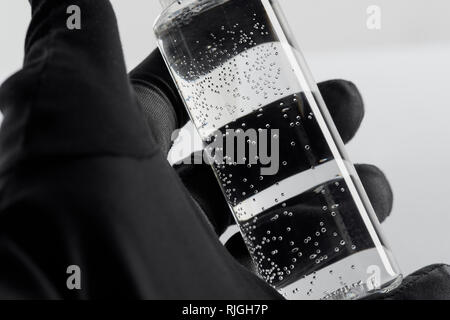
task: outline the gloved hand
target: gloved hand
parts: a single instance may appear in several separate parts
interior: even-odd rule
[[[233,221],[230,211],[211,168],[206,164],[183,164],[175,166],[177,171],[193,197],[207,215],[217,234],[221,235]],[[319,84],[319,88],[345,144],[349,142],[357,132],[364,117],[364,104],[358,89],[350,82],[342,80],[332,80]],[[382,298],[386,299],[450,299],[450,267],[442,264],[436,264],[424,268],[406,277],[400,287]],[[131,73],[131,78],[134,83],[155,83],[169,99],[180,120],[179,125],[183,125],[189,119],[159,52],[155,51],[148,59]],[[380,169],[372,165],[358,164],[356,168],[380,221],[383,222],[391,213],[393,201],[393,194],[388,181]],[[226,245],[232,255],[249,269],[253,270],[253,264],[240,234],[236,234],[228,241]],[[166,135],[164,144],[168,145],[170,137]],[[148,117],[152,116],[151,106],[148,106],[149,113]],[[298,223],[303,223],[300,218]]]

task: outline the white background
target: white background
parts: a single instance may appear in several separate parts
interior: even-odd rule
[[[350,79],[360,87],[366,102],[366,117],[358,136],[347,146],[353,162],[374,163],[384,170],[391,182],[395,195],[395,205],[393,214],[384,225],[384,229],[401,267],[406,274],[431,263],[442,262],[450,263],[450,212],[445,200],[450,197],[448,188],[450,156],[450,102],[450,87],[448,80],[450,73],[450,0],[280,0],[293,30],[318,81],[334,78]],[[112,0],[118,18],[127,64],[130,69],[138,64],[156,46],[152,32],[152,25],[159,11],[157,0]],[[23,56],[23,43],[30,15],[28,2],[24,0],[0,0],[0,83],[20,67]],[[368,30],[366,9],[370,5],[379,5],[382,11],[382,30]]]

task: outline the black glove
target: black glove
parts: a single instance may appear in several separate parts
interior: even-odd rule
[[[217,234],[221,235],[227,227],[234,223],[231,213],[211,168],[207,164],[195,165],[182,164],[176,166],[176,170],[193,197],[208,217]],[[364,105],[360,94],[355,85],[350,82],[342,80],[332,80],[319,84],[319,88],[344,142],[348,143],[354,136],[359,128],[364,116]],[[414,273],[405,279],[400,287],[382,298],[386,299],[450,299],[450,267],[446,265],[432,265]],[[159,52],[155,51],[148,59],[131,73],[131,79],[135,82],[156,84],[165,94],[171,102],[180,122],[178,126],[183,126],[188,119],[187,114]],[[356,168],[380,221],[383,222],[391,213],[393,201],[393,196],[391,188],[385,176],[380,169],[372,165],[358,164]],[[245,266],[254,271],[254,267],[241,236],[237,234],[230,239],[226,245],[232,255]],[[170,140],[167,135],[165,145]],[[151,111],[151,105],[147,108]]]

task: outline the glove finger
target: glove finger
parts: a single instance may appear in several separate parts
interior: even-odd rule
[[[387,295],[380,298],[388,300],[450,300],[450,266],[443,264],[436,264],[424,268],[412,274],[405,278],[400,286]]]
[[[220,236],[233,222],[233,218],[231,214],[230,209],[225,199],[221,189],[211,168],[208,164],[195,164],[183,164],[175,166],[177,172],[185,186],[206,215],[208,219],[214,228],[216,233]],[[195,157],[202,157],[204,153],[198,152],[192,156]]]
[[[134,85],[138,84],[150,88],[156,88],[161,91],[161,92],[170,103],[170,105],[176,115],[177,123],[177,128],[184,126],[189,119],[189,117],[182,100],[173,81],[168,69],[160,52],[157,48],[149,56],[130,72],[129,76],[131,81]],[[152,110],[147,110],[148,112]]]
[[[345,142],[348,142],[356,133],[364,116],[364,105],[358,90],[355,85],[347,81],[341,80],[331,80],[320,84],[319,87],[328,106],[330,113],[335,120],[337,126]],[[223,209],[227,207],[220,191],[220,189],[214,178],[214,175],[208,165],[200,165],[182,164],[176,167],[183,181],[192,194],[210,218],[218,221],[210,221],[216,228],[216,232],[223,232],[227,225],[222,224],[231,222],[228,217],[222,217]],[[292,154],[292,162],[301,161]],[[140,71],[136,75],[140,75],[144,74]],[[327,151],[323,150],[318,152],[326,153]],[[265,183],[271,183],[268,179]],[[158,58],[152,57],[153,61]],[[207,212],[210,210],[214,210],[214,212]],[[198,181],[203,181],[199,185]],[[198,154],[194,156],[202,156]]]
[[[364,116],[364,104],[360,92],[354,84],[345,80],[332,80],[323,82],[318,85],[319,89],[339,131],[345,144],[352,139],[359,128]],[[189,119],[188,113],[185,109],[184,105],[159,50],[155,50],[140,64],[136,68],[130,72],[130,79],[134,85],[139,84],[146,87],[155,87],[159,89],[168,100],[170,102],[177,119],[177,128],[184,126]],[[151,113],[151,107],[146,111]]]
[[[375,212],[380,222],[384,222],[386,218],[390,215],[393,207],[393,194],[391,186],[384,173],[377,167],[373,165],[361,164],[356,164],[355,167],[357,172],[361,179],[361,181],[371,202]]]
[[[172,143],[172,135],[178,127],[177,115],[175,113],[169,100],[161,90],[155,86],[138,83],[134,83],[133,87],[136,94],[137,100],[140,104],[142,108],[144,119],[150,131],[161,151],[166,155],[169,153]]]
[[[361,124],[365,114],[364,103],[361,95],[357,87],[352,82],[344,80],[330,80],[318,84],[319,90],[323,97],[325,102],[344,143],[348,143],[355,135]]]
[[[349,254],[372,247],[371,240],[365,237],[366,231],[364,223],[359,217],[356,207],[346,198],[339,199],[339,192],[336,188],[324,186],[327,192],[333,193],[333,197],[339,203],[339,207],[324,210],[322,201],[317,201],[317,197],[311,197],[300,195],[301,199],[295,200],[293,205],[288,206],[266,217],[260,217],[258,223],[260,230],[265,230],[264,224],[270,225],[272,216],[277,215],[277,224],[290,228],[289,235],[283,235],[284,242],[275,244],[279,250],[292,250],[294,242],[297,252],[301,252],[303,257],[308,257],[314,254],[317,247],[311,245],[316,241],[308,241],[306,245],[304,240],[310,237],[320,239],[322,251],[321,255],[327,255],[330,262],[345,251]],[[380,169],[371,165],[356,165],[356,169],[361,178],[363,184],[367,191],[368,196],[380,221],[384,220],[391,212],[393,200],[391,188],[385,176]],[[234,257],[246,266],[251,264],[249,255],[241,236],[237,234],[228,241],[226,246]],[[304,270],[315,267],[316,261],[306,262]],[[253,230],[253,237],[266,236],[265,234],[258,235],[257,230]],[[337,180],[328,182],[333,187]],[[317,267],[324,268],[324,262]],[[325,248],[330,248],[329,252],[325,252]],[[345,246],[340,244],[344,239]],[[279,265],[285,264],[280,260]],[[333,250],[339,248],[338,252]],[[285,249],[282,243],[286,244]]]
[[[227,204],[220,188],[216,181],[216,178],[209,165],[204,164],[192,165],[182,164],[175,167],[181,179],[199,205],[203,210],[214,227],[217,234],[222,234],[228,226],[234,223]],[[359,176],[377,215],[379,220],[382,222],[390,215],[393,205],[393,194],[392,189],[386,177],[382,171],[375,166],[371,165],[360,165],[355,166]],[[202,157],[200,152],[196,155]]]

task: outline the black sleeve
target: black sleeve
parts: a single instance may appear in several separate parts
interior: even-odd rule
[[[24,68],[3,84],[0,93],[0,107],[5,116],[0,135],[0,298],[100,298],[113,297],[167,299],[278,299],[278,294],[262,281],[244,269],[230,257],[166,160],[142,114],[142,110],[126,74],[115,18],[108,0],[32,0],[33,18],[27,35]],[[67,8],[77,4],[81,10],[81,30],[70,30],[66,28]],[[68,290],[66,269],[71,265],[78,265],[81,271],[81,290]]]

